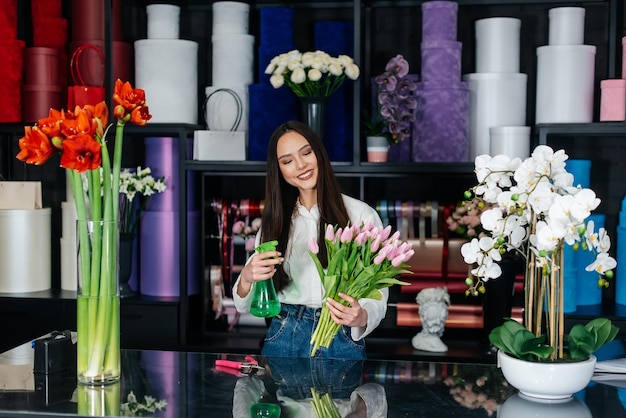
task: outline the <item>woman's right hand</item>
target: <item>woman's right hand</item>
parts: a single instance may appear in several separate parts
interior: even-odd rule
[[[237,294],[241,297],[247,296],[251,288],[253,283],[272,278],[276,270],[276,266],[284,261],[281,253],[277,251],[266,251],[268,252],[259,253],[252,255],[250,259],[243,268],[240,274],[239,284],[237,288]]]

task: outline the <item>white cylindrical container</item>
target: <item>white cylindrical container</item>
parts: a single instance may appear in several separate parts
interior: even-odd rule
[[[581,7],[558,7],[549,10],[549,45],[582,45],[584,42],[585,9]]]
[[[147,123],[181,123],[196,124],[198,111],[197,80],[198,43],[187,40],[148,39],[135,41],[135,83],[137,88],[144,89],[150,106],[150,112],[153,118]]]
[[[179,39],[179,33],[180,7],[175,5],[165,4],[154,4],[146,6],[147,20],[147,35],[148,39]]]
[[[77,245],[75,237],[61,237],[60,242],[61,264],[60,262],[61,276],[61,290],[77,291],[77,263],[76,259],[77,255]]]
[[[254,58],[254,36],[250,35],[213,35],[212,40],[212,86],[219,86],[228,87],[237,86],[247,86],[253,82]]]
[[[228,91],[216,91],[222,88],[210,86],[205,88],[204,118],[208,130],[221,131],[228,131],[232,130],[241,131],[247,131],[248,127],[248,91],[247,87],[234,87],[228,89],[238,96],[241,104],[241,117],[238,125],[235,130],[233,128],[236,123],[238,111],[238,104],[235,98]]]
[[[0,293],[21,293],[47,290],[51,288],[51,208],[41,209],[10,209],[0,210]],[[30,260],[32,255],[36,256],[35,260]]]
[[[496,73],[500,72],[513,73],[519,72],[520,68],[520,31],[521,23],[520,19],[507,17],[490,18],[480,19],[475,22],[476,40],[476,73]]]
[[[72,238],[76,236],[76,225],[77,215],[76,208],[74,202],[68,202],[65,201],[61,202],[62,216],[62,232],[61,237],[68,238]]]
[[[537,60],[536,111],[535,123],[591,123],[593,119],[594,81],[596,47],[589,45],[549,45],[537,48]]]
[[[248,34],[249,30],[249,11],[250,7],[247,3],[231,1],[220,1],[213,3],[212,8],[213,17],[212,20],[212,35],[237,34]]]
[[[530,127],[526,126],[498,126],[490,128],[490,151],[491,155],[506,155],[512,158],[520,158],[522,161],[530,156]]]
[[[475,157],[482,154],[491,154],[489,129],[494,126],[522,126],[526,124],[527,75],[520,73],[475,73],[464,75],[463,79],[467,82],[470,92],[469,127],[469,161],[474,161]]]

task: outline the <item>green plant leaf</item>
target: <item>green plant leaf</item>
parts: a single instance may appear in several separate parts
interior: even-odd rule
[[[594,337],[594,352],[601,347],[612,341],[618,334],[619,330],[616,326],[612,325],[611,321],[605,318],[595,318],[587,323],[584,328],[591,333]]]

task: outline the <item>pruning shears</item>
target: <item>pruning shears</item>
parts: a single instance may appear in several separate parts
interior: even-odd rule
[[[251,375],[264,374],[266,369],[262,366],[258,365],[258,361],[250,356],[246,356],[244,361],[238,361],[222,359],[219,359],[215,361],[216,370],[221,371],[239,376],[246,375]]]

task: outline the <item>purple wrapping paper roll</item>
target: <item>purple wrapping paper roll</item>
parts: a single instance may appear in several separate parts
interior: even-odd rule
[[[457,20],[458,4],[453,1],[429,1],[422,4],[422,41],[441,40],[456,40],[457,36]]]
[[[469,90],[467,84],[463,82],[453,83],[448,82],[444,83],[420,82],[418,86],[418,103],[413,133],[413,162],[467,162],[468,154],[469,122]]]
[[[153,195],[149,201],[146,210],[149,211],[178,211],[179,209],[179,155],[179,147],[178,138],[168,137],[147,137],[145,140],[145,160],[146,166],[151,168],[152,176],[156,178],[163,176],[165,177],[166,190],[162,193]],[[187,209],[195,208],[194,195],[194,181],[195,177],[192,172],[188,172],[187,177]],[[187,155],[188,157],[192,154],[193,140],[191,137],[187,144]]]
[[[177,418],[180,410],[179,401],[183,398],[180,393],[180,385],[178,381],[179,372],[180,354],[172,351],[151,351],[148,350],[140,352],[141,358],[140,362],[142,367],[145,371],[147,381],[152,383],[151,386],[157,393],[146,393],[158,400],[164,400],[168,402],[164,412],[158,414],[160,417],[169,418]]]
[[[461,78],[461,62],[462,46],[461,42],[453,41],[424,41],[421,45],[421,57],[422,61],[421,68],[421,78],[423,82],[434,81],[459,81]]]
[[[140,234],[141,239],[140,268],[140,293],[143,295],[165,297],[176,297],[180,296],[179,278],[180,274],[179,239],[179,216],[184,216],[177,212],[146,212],[142,214]],[[200,274],[199,270],[200,228],[200,212],[187,212],[187,238],[188,244],[187,259],[188,295],[197,294],[199,290]]]

